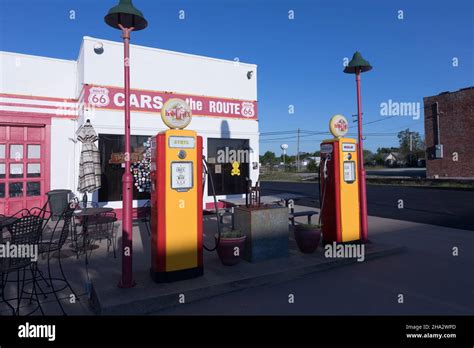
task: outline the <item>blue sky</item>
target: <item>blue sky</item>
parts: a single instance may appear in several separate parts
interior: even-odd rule
[[[380,1],[376,0],[343,1],[339,0],[172,0],[134,0],[135,6],[143,11],[149,22],[148,29],[132,35],[132,43],[231,60],[238,56],[239,61],[258,64],[258,92],[260,129],[262,133],[295,130],[327,131],[330,115],[341,113],[350,119],[356,112],[355,76],[342,73],[344,57],[351,58],[354,51],[359,50],[373,66],[373,70],[362,75],[362,91],[365,131],[368,135],[365,144],[368,149],[375,150],[378,146],[397,146],[396,131],[406,128],[423,133],[423,97],[474,85],[473,52],[473,1],[409,0]],[[67,59],[76,59],[82,36],[91,36],[120,41],[119,32],[105,25],[102,18],[109,8],[116,4],[117,0],[0,0],[0,50]],[[421,103],[421,117],[417,121],[407,115],[388,118],[380,115],[380,104],[389,101]],[[280,143],[288,143],[290,155],[296,152],[296,132],[262,137],[260,153],[270,150],[280,153]],[[302,137],[301,151],[316,151],[325,134]],[[177,15],[180,10],[185,10],[186,20],[180,20]],[[289,10],[294,10],[294,20],[287,19]],[[76,18],[72,21],[69,17],[69,10],[74,10]],[[294,105],[294,114],[288,114],[288,105]],[[458,67],[453,67],[453,57],[458,58]],[[403,19],[398,19],[398,10],[403,10]]]

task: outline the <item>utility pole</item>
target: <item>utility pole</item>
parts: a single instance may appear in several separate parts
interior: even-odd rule
[[[298,127],[297,134],[297,172],[301,171],[300,170],[300,130]]]

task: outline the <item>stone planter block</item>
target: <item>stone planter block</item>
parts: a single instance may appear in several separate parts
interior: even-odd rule
[[[266,207],[255,208],[237,207],[234,211],[234,227],[246,235],[245,250],[243,256],[244,259],[250,262],[256,262],[274,258],[287,257],[289,254],[289,238],[288,215],[288,208],[279,206],[264,206]]]

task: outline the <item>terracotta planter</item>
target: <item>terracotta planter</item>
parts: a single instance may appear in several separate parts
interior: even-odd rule
[[[321,236],[321,229],[318,227],[310,227],[303,225],[295,225],[294,228],[295,239],[299,248],[301,252],[306,253],[312,253],[316,250],[320,240]]]
[[[240,260],[242,255],[243,255],[246,236],[234,238],[221,238],[219,244],[217,248],[217,252],[219,257],[221,261],[224,265],[231,266],[237,264]],[[237,246],[239,249],[239,256],[235,256],[235,249]],[[217,242],[217,236],[215,236],[216,240]]]

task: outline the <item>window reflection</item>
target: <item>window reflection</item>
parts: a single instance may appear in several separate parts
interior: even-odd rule
[[[28,182],[27,185],[27,196],[39,196],[41,195],[40,188],[40,182]]]
[[[21,197],[23,196],[23,183],[21,182],[11,182],[13,183],[9,183],[9,196],[10,198]]]
[[[108,201],[122,201],[122,177],[124,169],[123,151],[124,147],[124,135],[104,134],[99,134],[99,148],[102,174],[101,181],[101,187],[99,190],[99,201],[103,202]],[[130,140],[131,148],[131,163],[141,160],[145,149],[144,144],[150,136],[142,136],[132,135]],[[133,184],[133,199],[150,199],[149,192],[139,192]]]

